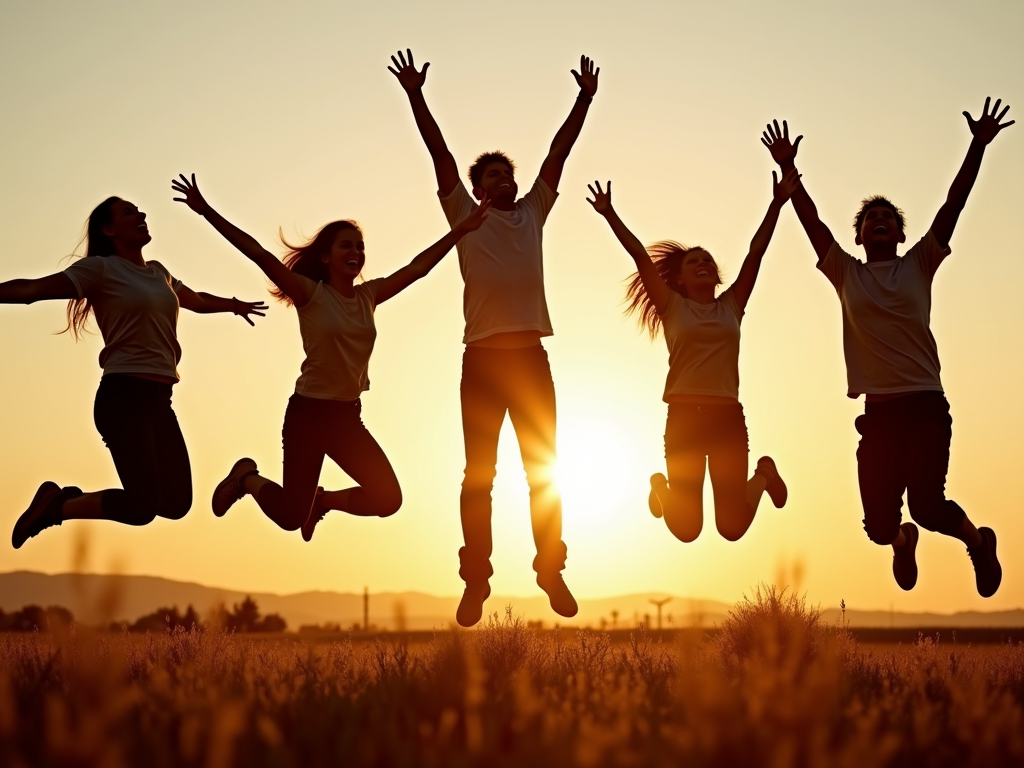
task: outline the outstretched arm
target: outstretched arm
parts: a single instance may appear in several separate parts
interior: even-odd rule
[[[599,182],[595,180],[594,185],[587,185],[594,199],[587,199],[597,213],[605,217],[617,239],[634,261],[645,289],[659,314],[663,314],[668,305],[671,290],[662,278],[646,249],[635,235],[627,228],[613,208],[611,200],[611,182],[607,181],[607,189],[603,191]]]
[[[976,122],[967,111],[963,112],[973,136],[964,161],[950,188],[945,202],[938,211],[932,225],[931,229],[938,243],[944,248],[948,245],[960,215],[977,178],[986,147],[1002,129],[1014,124],[1013,120],[1000,124],[1009,109],[1009,104],[999,112],[1001,100],[997,100],[990,112],[989,108],[991,99],[987,96],[982,115]]]
[[[791,168],[780,182],[773,170],[773,196],[763,220],[751,241],[749,249],[733,287],[735,299],[741,310],[745,308],[755,286],[762,260],[776,228],[780,212],[786,201],[792,197],[800,185],[800,176],[795,168]]]
[[[422,138],[432,158],[439,192],[444,197],[450,195],[459,182],[458,168],[453,156],[447,147],[442,134],[425,101],[422,90],[429,62],[425,62],[420,72],[415,69],[411,50],[407,48],[406,55],[399,51],[396,56],[390,57],[395,67],[388,67],[405,90],[410,102],[415,120]]]
[[[233,297],[226,298],[203,292],[196,292],[182,284],[177,293],[180,307],[199,314],[232,313],[242,317],[251,326],[255,325],[249,315],[264,316],[268,307],[265,302],[245,302]]]
[[[486,197],[476,208],[441,239],[416,256],[411,262],[384,279],[377,292],[376,303],[378,305],[395,296],[413,283],[427,275],[458,242],[467,234],[479,228],[487,217],[487,212],[492,204]]]
[[[63,273],[59,272],[42,278],[34,279],[16,279],[0,283],[0,304],[31,304],[37,301],[69,299],[78,299],[78,294],[76,288],[69,277]]]
[[[198,188],[194,173],[189,181],[183,174],[171,182],[172,190],[184,196],[172,198],[178,202],[183,202],[192,210],[206,219],[224,238],[258,266],[271,281],[289,297],[296,306],[302,306],[309,302],[316,287],[314,282],[289,270],[278,258],[265,249],[251,236],[229,222],[208,204]]]
[[[556,191],[568,156],[580,134],[592,100],[597,91],[600,68],[595,69],[594,62],[586,56],[580,56],[580,72],[571,71],[581,89],[568,117],[554,137],[548,154],[542,164],[539,176],[552,191]]]
[[[835,240],[830,230],[820,219],[815,205],[801,183],[792,195],[793,206],[818,258],[819,262],[824,259]],[[769,124],[761,139],[784,174],[795,168],[795,158],[802,135],[797,137],[794,142],[790,142],[787,122],[783,120],[783,127],[780,131],[777,119],[773,125]]]

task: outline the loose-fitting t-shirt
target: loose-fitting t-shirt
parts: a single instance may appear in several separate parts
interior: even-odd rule
[[[376,337],[374,315],[377,293],[383,280],[375,279],[354,286],[356,296],[349,298],[345,297],[323,282],[319,282],[309,302],[297,309],[301,336],[306,357],[301,367],[301,373],[296,383],[296,393],[306,397],[329,400],[352,401],[358,399],[362,392],[369,389],[368,365]]]
[[[119,256],[90,256],[76,261],[64,271],[74,285],[79,298],[87,298],[92,305],[104,344],[99,356],[99,362],[104,374],[148,374],[179,379],[176,366],[182,356],[176,335],[176,325],[179,308],[177,293],[183,283],[175,279],[159,262],[150,261],[141,267]]]
[[[943,391],[936,342],[930,330],[931,290],[933,277],[939,265],[951,251],[948,246],[943,248],[930,231],[903,256],[887,261],[864,263],[847,253],[835,242],[817,266],[835,287],[842,306],[844,351],[847,371],[849,397],[854,398],[862,394],[895,394],[922,391]]]
[[[541,336],[551,336],[552,330],[544,290],[542,254],[542,228],[557,196],[539,177],[529,192],[516,202],[514,211],[508,212],[491,208],[482,226],[461,239],[457,245],[460,267],[465,284],[464,292],[465,344],[499,333],[518,331],[538,331]],[[447,219],[452,227],[470,214],[477,204],[460,182],[449,195],[439,199]]]
[[[666,310],[661,316],[664,334],[669,353],[669,370],[663,399],[670,403],[672,395],[699,395],[738,398],[739,390],[738,362],[740,341],[740,325],[743,313],[736,301],[734,289],[730,287],[710,304],[702,304],[684,297],[670,289]]]

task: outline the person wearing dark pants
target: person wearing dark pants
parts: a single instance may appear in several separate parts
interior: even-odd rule
[[[417,71],[410,50],[392,57],[391,71],[405,90],[419,131],[432,159],[442,208],[450,224],[467,215],[483,198],[493,201],[492,215],[485,225],[459,243],[458,252],[464,282],[465,351],[462,396],[466,465],[460,507],[465,544],[460,551],[460,574],[467,584],[455,617],[461,626],[472,626],[481,619],[484,602],[490,594],[491,516],[491,486],[495,475],[498,434],[506,411],[510,414],[517,434],[530,487],[531,518],[538,550],[534,565],[539,586],[547,593],[553,611],[565,617],[575,616],[579,607],[562,578],[567,550],[561,539],[561,502],[554,480],[555,407],[553,387],[541,338],[553,335],[544,292],[542,235],[544,223],[555,201],[564,164],[581,131],[598,85],[599,70],[588,57],[580,57],[580,72],[572,71],[580,90],[571,112],[556,134],[533,187],[519,200],[514,163],[503,151],[480,154],[468,172],[473,196],[460,181],[458,167],[425,101],[422,90],[429,62]],[[505,377],[520,382],[521,392],[512,394]]]
[[[802,186],[793,196],[794,208],[818,258],[818,269],[831,281],[840,299],[849,397],[865,396],[865,412],[855,421],[861,440],[856,454],[866,533],[873,542],[893,548],[893,577],[904,591],[915,587],[918,577],[916,550],[920,532],[914,522],[901,522],[904,490],[911,518],[925,528],[963,541],[974,567],[979,595],[990,598],[998,589],[1002,574],[996,551],[996,535],[990,527],[976,528],[960,506],[945,496],[952,422],[942,385],[936,342],[930,330],[931,290],[934,275],[950,252],[949,241],[976,180],[987,145],[1012,122],[1000,123],[1009,109],[987,99],[979,120],[964,112],[973,137],[964,160],[941,207],[923,238],[900,257],[896,248],[906,241],[904,212],[882,195],[864,199],[854,221],[855,243],[865,249],[866,264],[842,250]],[[791,142],[786,121],[780,129],[777,121],[768,126],[761,139],[784,172],[793,171],[801,135]]]
[[[368,365],[376,337],[375,308],[429,273],[462,237],[478,228],[487,219],[489,204],[486,200],[455,225],[449,233],[390,276],[356,284],[366,262],[362,231],[352,220],[327,223],[308,243],[294,246],[283,262],[263,248],[256,240],[226,220],[206,202],[195,182],[181,175],[171,186],[184,197],[174,198],[205,218],[223,237],[257,265],[276,286],[271,295],[296,308],[306,358],[286,411],[283,429],[283,477],[280,485],[262,476],[252,458],[240,458],[213,492],[212,510],[222,517],[237,500],[250,493],[267,516],[286,531],[300,530],[304,539],[310,542],[317,524],[330,509],[358,516],[387,517],[397,512],[403,502],[400,487],[391,463],[361,420],[360,394],[369,389]],[[356,487],[328,492],[317,485],[325,456],[329,457],[357,483]]]
[[[104,343],[99,359],[103,374],[94,405],[94,422],[111,454],[123,488],[84,493],[76,486],[62,487],[51,481],[42,483],[11,534],[15,549],[42,531],[70,519],[103,519],[143,527],[158,517],[179,520],[189,511],[192,501],[191,471],[187,449],[171,404],[172,387],[178,381],[177,364],[182,356],[176,333],[179,307],[203,314],[234,312],[252,325],[249,315],[263,315],[264,302],[244,302],[192,291],[158,262],[144,260],[141,249],[151,241],[145,214],[129,201],[111,196],[95,208],[88,219],[84,256],[62,272],[34,280],[14,280],[0,283],[0,303],[31,303],[42,300],[68,299],[68,328],[77,338],[94,311]]]
[[[736,542],[751,526],[762,496],[766,491],[778,509],[785,505],[789,492],[771,456],[760,458],[752,475],[748,478],[748,435],[739,393],[740,325],[782,208],[800,182],[795,170],[779,181],[773,177],[773,196],[764,218],[753,238],[735,283],[716,297],[721,282],[719,268],[711,254],[701,247],[686,247],[674,241],[662,241],[646,249],[620,218],[612,205],[610,180],[604,190],[598,181],[588,188],[594,198],[587,200],[606,221],[637,267],[627,290],[628,312],[637,314],[639,324],[653,338],[663,331],[669,353],[669,370],[664,393],[668,414],[664,439],[667,474],[653,474],[648,502],[651,514],[664,520],[671,533],[684,542],[695,541],[703,527],[703,488],[706,473],[710,475],[714,494],[716,527],[725,539]]]

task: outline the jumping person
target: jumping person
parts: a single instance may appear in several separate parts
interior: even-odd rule
[[[706,469],[710,475],[714,493],[716,526],[723,537],[733,542],[743,536],[751,524],[763,492],[767,491],[777,509],[785,505],[788,492],[771,456],[759,458],[753,475],[748,480],[748,437],[743,410],[738,398],[740,324],[781,210],[800,182],[794,170],[778,181],[773,172],[773,196],[763,220],[755,234],[736,281],[716,298],[716,290],[722,283],[719,268],[711,254],[699,246],[687,247],[673,241],[661,241],[646,249],[622,221],[612,206],[610,180],[604,190],[598,181],[588,187],[594,199],[587,201],[606,219],[616,237],[638,267],[627,289],[628,313],[637,315],[638,324],[653,338],[662,330],[669,350],[669,370],[663,398],[668,405],[665,448],[668,477],[658,472],[651,477],[650,510],[655,517],[663,517],[670,531],[684,543],[695,540],[703,528],[703,488]]]
[[[327,224],[307,243],[291,247],[283,262],[262,247],[256,240],[226,220],[204,200],[193,175],[191,181],[182,176],[171,185],[183,197],[175,198],[206,219],[230,243],[256,264],[276,286],[271,295],[296,309],[306,358],[286,411],[283,429],[283,478],[281,486],[260,475],[255,462],[249,458],[239,459],[213,493],[213,513],[222,517],[237,500],[250,493],[267,516],[286,531],[300,530],[305,541],[311,540],[316,525],[328,510],[340,510],[356,516],[387,517],[397,512],[403,500],[399,484],[389,460],[361,420],[360,394],[369,388],[368,365],[376,337],[374,309],[428,274],[460,239],[486,222],[490,204],[485,198],[442,238],[390,276],[356,284],[365,263],[363,235],[356,223],[346,219]],[[326,492],[317,485],[326,454],[357,483],[357,487]]]
[[[598,71],[591,60],[581,56],[580,72],[572,71],[580,90],[570,114],[555,136],[532,189],[518,201],[514,162],[501,151],[480,154],[469,170],[472,197],[461,182],[457,165],[421,93],[429,63],[416,71],[411,51],[393,56],[390,69],[406,92],[420,133],[433,160],[441,206],[449,222],[461,220],[484,196],[493,201],[492,216],[480,230],[458,244],[460,266],[465,283],[464,302],[465,327],[461,401],[466,458],[460,509],[465,546],[460,549],[460,575],[467,584],[456,615],[459,625],[472,626],[480,620],[492,573],[491,493],[496,467],[499,432],[507,411],[516,431],[530,492],[531,519],[537,555],[533,563],[538,585],[548,594],[552,609],[564,617],[575,616],[579,607],[562,579],[567,552],[562,536],[561,501],[554,479],[556,420],[555,394],[548,359],[540,338],[553,335],[543,285],[542,230],[555,198],[565,162],[580,133],[598,84]]]
[[[896,582],[904,591],[914,588],[919,574],[915,554],[920,532],[914,522],[901,522],[902,498],[906,491],[910,516],[923,527],[964,541],[975,571],[978,593],[987,598],[997,592],[1002,574],[996,553],[996,535],[989,527],[976,528],[958,504],[945,498],[952,421],[942,387],[936,343],[930,329],[931,290],[934,273],[951,251],[949,242],[978,174],[985,149],[997,134],[1015,121],[1000,124],[1009,107],[999,111],[1000,100],[990,110],[988,98],[979,120],[964,112],[973,137],[967,155],[927,233],[900,258],[896,248],[906,241],[904,213],[882,195],[863,200],[854,220],[855,243],[864,247],[866,264],[844,251],[819,217],[815,206],[803,186],[794,193],[793,206],[818,258],[817,266],[835,287],[841,304],[849,398],[865,395],[865,411],[854,422],[861,437],[857,453],[859,483],[864,513],[864,528],[873,543],[893,547],[893,571]],[[762,141],[785,173],[792,172],[801,136],[791,143],[786,121],[780,131],[777,121],[763,133]]]
[[[182,353],[175,334],[179,307],[202,314],[234,312],[252,325],[249,315],[263,316],[264,302],[245,302],[192,291],[157,261],[145,261],[141,249],[151,241],[145,213],[126,200],[112,196],[98,205],[89,216],[85,239],[85,255],[63,271],[38,279],[20,279],[0,283],[0,303],[30,304],[42,300],[69,300],[67,311],[68,329],[77,339],[93,311],[105,345],[98,358],[104,374],[95,398],[94,421],[110,452],[123,488],[84,493],[77,487],[45,482],[39,487],[27,510],[16,520],[11,543],[16,549],[45,529],[71,519],[103,519],[142,527],[158,517],[179,520],[189,511],[192,501],[192,477],[187,449],[171,404],[172,387],[179,379],[176,367]]]

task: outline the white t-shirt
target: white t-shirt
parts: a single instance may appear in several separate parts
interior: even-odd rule
[[[669,403],[672,395],[699,395],[738,398],[739,381],[738,366],[740,338],[740,325],[743,314],[736,301],[734,291],[731,286],[710,304],[701,304],[670,290],[668,305],[661,316],[664,334],[669,353],[669,370],[663,399]]]
[[[943,391],[936,342],[930,330],[931,290],[933,276],[944,258],[951,252],[948,246],[943,248],[930,231],[902,257],[887,261],[864,263],[844,251],[836,242],[817,266],[835,286],[842,305],[844,350],[847,369],[849,397],[854,398],[862,394],[894,394],[921,391]]]
[[[178,378],[176,366],[182,354],[176,336],[176,325],[179,308],[177,292],[183,285],[158,262],[149,260],[143,268],[119,256],[93,256],[79,259],[64,271],[74,285],[79,297],[90,300],[105,345],[98,358],[104,375],[117,373],[146,374]]]
[[[323,282],[319,282],[310,301],[305,305],[297,309],[301,336],[306,357],[301,366],[301,373],[296,383],[296,394],[317,399],[353,401],[369,388],[368,365],[376,337],[374,314],[377,293],[383,279],[374,279],[355,286],[355,297],[345,297]]]
[[[539,331],[541,336],[553,335],[544,291],[542,253],[542,230],[547,216],[557,196],[539,177],[529,192],[516,202],[514,213],[491,208],[481,228],[462,237],[457,246],[461,271],[465,282],[464,299],[465,332],[463,342],[468,343],[499,333],[518,331]],[[450,226],[454,226],[472,212],[478,204],[460,182],[449,196],[439,199]]]

